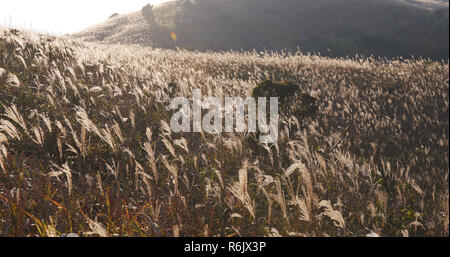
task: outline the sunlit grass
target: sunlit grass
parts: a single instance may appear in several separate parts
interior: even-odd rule
[[[0,232],[6,236],[57,236],[71,232],[86,236],[361,236],[373,232],[385,236],[448,236],[449,218],[448,170],[449,134],[448,101],[449,63],[426,60],[331,59],[312,55],[248,52],[200,53],[81,42],[4,29],[0,35]],[[190,97],[192,88],[201,88],[205,96],[250,96],[257,84],[268,79],[274,81],[292,81],[317,100],[319,110],[312,116],[281,116],[278,143],[273,145],[259,145],[252,134],[173,134],[169,127],[170,116],[169,101],[176,96]]]

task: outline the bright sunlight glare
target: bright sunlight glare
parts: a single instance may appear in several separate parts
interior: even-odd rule
[[[131,1],[117,0],[84,0],[72,1],[50,0],[16,0],[12,1],[8,0],[0,0],[0,26],[4,26],[25,29],[54,34],[61,34],[74,33],[106,20],[110,16],[115,13],[123,14],[138,11],[144,6],[149,3],[153,5],[161,4],[170,0],[135,0]]]

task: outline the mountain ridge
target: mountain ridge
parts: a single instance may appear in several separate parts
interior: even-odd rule
[[[150,18],[144,16],[142,11],[114,17],[101,24],[89,28],[71,36],[89,41],[100,41],[116,44],[137,44],[162,48],[178,48],[201,51],[254,50],[284,50],[308,52],[335,57],[342,57],[358,55],[388,57],[428,57],[432,59],[448,59],[449,54],[448,17],[448,3],[431,1],[419,1],[391,0],[387,1],[371,0],[305,0],[301,1],[293,0],[274,1],[266,0],[206,0],[186,1],[178,0],[156,6],[150,9]],[[172,34],[176,35],[175,41]]]

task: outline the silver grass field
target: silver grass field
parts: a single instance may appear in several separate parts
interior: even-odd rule
[[[167,237],[190,236],[252,236],[261,237],[291,236],[310,237],[336,236],[351,237],[375,233],[381,236],[449,236],[449,62],[420,59],[382,59],[370,58],[334,59],[299,53],[238,52],[206,53],[93,43],[8,29],[0,29],[0,233],[4,236],[60,236],[70,233],[86,236],[162,236]],[[274,144],[259,144],[254,133],[172,133],[169,124],[173,111],[168,107],[171,99],[178,96],[191,97],[193,88],[200,88],[204,96],[250,96],[259,83],[266,80],[291,81],[317,100],[317,112],[310,116],[280,115],[278,143]]]

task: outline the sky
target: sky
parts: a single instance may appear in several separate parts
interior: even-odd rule
[[[110,16],[115,13],[123,14],[138,11],[144,6],[149,3],[154,5],[169,1],[167,0],[71,0],[0,0],[0,25],[19,28],[60,35],[77,32],[106,20]]]

